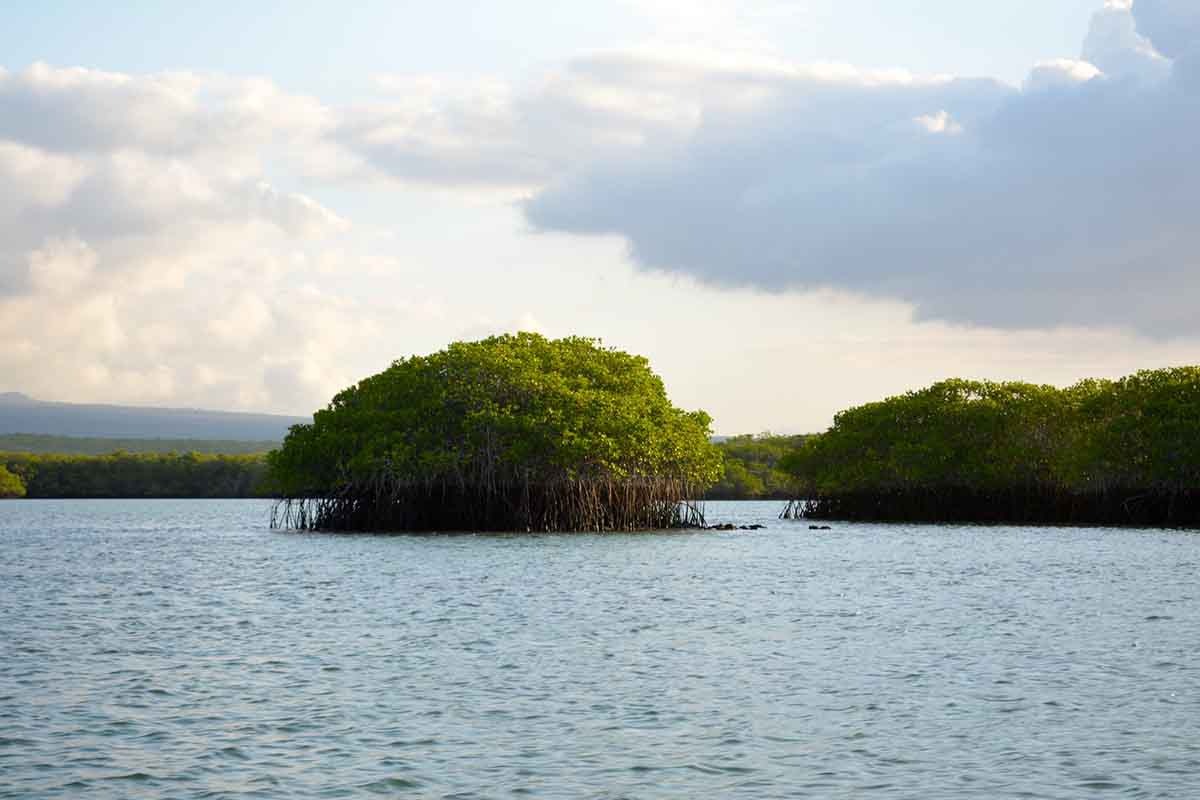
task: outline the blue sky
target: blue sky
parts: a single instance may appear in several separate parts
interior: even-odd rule
[[[590,336],[649,357],[678,403],[711,411],[719,432],[820,430],[840,408],[952,376],[1026,379],[1059,384],[1199,358],[1200,235],[1192,219],[1200,171],[1192,154],[1200,123],[1200,10],[1192,0],[906,0],[615,0],[606,3],[462,2],[81,3],[10,3],[0,34],[0,385],[48,399],[182,405],[302,413],[397,357],[438,349],[450,341],[519,329]]]
[[[0,48],[9,69],[40,60],[56,64],[87,65],[138,73],[175,69],[215,70],[236,74],[268,75],[288,87],[334,93],[341,87],[363,88],[366,76],[382,72],[500,73],[512,78],[585,50],[629,46],[649,39],[698,34],[714,41],[729,31],[708,29],[692,12],[676,13],[691,4],[621,3],[452,0],[437,3],[366,0],[350,3],[270,0],[248,3],[215,0],[204,4],[137,0],[115,4],[50,0],[13,5],[0,37]],[[993,4],[941,0],[820,0],[813,2],[741,4],[735,15],[782,54],[802,61],[837,60],[868,66],[992,76],[1018,82],[1036,60],[1077,55],[1081,34],[1098,4],[1093,0],[1015,0]]]

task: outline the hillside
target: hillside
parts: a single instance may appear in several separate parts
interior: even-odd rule
[[[134,454],[175,454],[192,453],[218,455],[239,455],[264,453],[279,446],[279,440],[266,440],[252,441],[203,439],[111,438],[68,436],[56,436],[40,434],[0,434],[0,453],[56,454],[61,455],[101,455],[119,452]]]
[[[40,401],[19,393],[0,393],[0,434],[36,434],[59,437],[84,437],[110,439],[211,440],[260,443],[274,443],[282,440],[292,424],[310,421],[306,418],[279,415],[188,409],[49,402]]]

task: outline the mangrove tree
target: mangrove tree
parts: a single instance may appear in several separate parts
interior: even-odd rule
[[[23,481],[16,475],[11,472],[5,467],[0,464],[0,499],[5,499],[20,498],[26,496],[26,491]]]
[[[659,529],[697,522],[695,507],[689,503],[720,477],[720,455],[709,442],[710,417],[702,411],[686,412],[671,405],[661,380],[643,359],[580,337],[552,340],[529,332],[455,344],[431,355],[409,357],[341,392],[307,424],[294,426],[280,448],[268,455],[269,474],[283,496],[273,523],[279,526],[315,529],[377,531],[582,531]]]
[[[1119,380],[1087,380],[1066,389],[1024,383],[948,380],[927,388],[841,412],[827,432],[810,438],[780,463],[796,479],[803,500],[791,505],[788,512],[814,518],[837,519],[1200,526],[1200,367],[1146,370]]]

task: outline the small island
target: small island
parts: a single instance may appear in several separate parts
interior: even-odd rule
[[[702,411],[684,411],[671,405],[662,382],[644,358],[604,347],[594,339],[575,337],[552,340],[530,332],[454,344],[432,355],[409,357],[341,392],[307,424],[293,426],[281,447],[268,456],[268,477],[282,497],[271,522],[276,527],[338,531],[634,531],[703,525],[702,515],[692,502],[721,477],[721,456],[710,440],[710,417]]]

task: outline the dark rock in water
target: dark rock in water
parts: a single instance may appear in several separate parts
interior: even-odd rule
[[[703,529],[717,531],[736,531],[741,530],[745,531],[765,529],[766,526],[758,524],[746,525],[739,526],[732,523],[723,523],[709,526],[704,526]]]
[[[735,525],[731,522],[727,522],[717,525],[709,525],[705,530],[761,530],[767,527],[767,525]]]
[[[810,525],[808,530],[832,530],[831,526],[825,525],[824,526]]]

